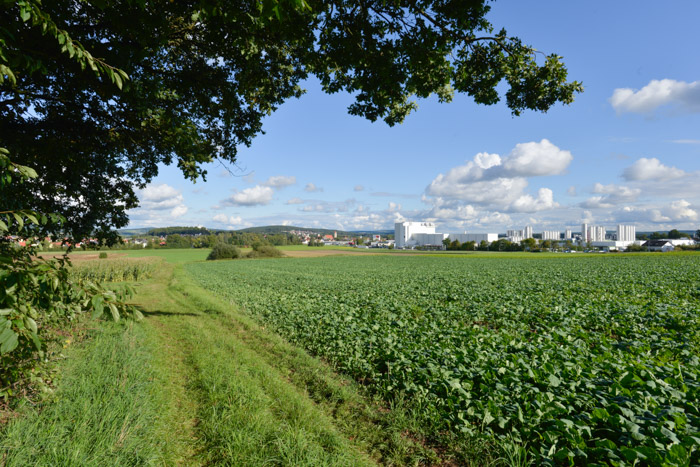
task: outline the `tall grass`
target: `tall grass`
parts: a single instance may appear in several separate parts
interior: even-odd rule
[[[90,261],[75,263],[71,273],[72,280],[81,281],[87,280],[100,283],[105,282],[129,282],[141,280],[151,277],[156,268],[156,263],[149,261],[142,261],[116,260],[105,261],[102,260],[98,261]]]
[[[0,465],[13,466],[42,465],[79,465],[83,466],[161,464],[171,463],[166,454],[168,438],[162,434],[164,430],[159,421],[160,414],[167,410],[165,399],[150,363],[153,357],[150,349],[143,345],[143,329],[139,326],[123,326],[107,323],[104,328],[85,346],[70,352],[65,370],[59,382],[55,401],[42,407],[25,407],[18,418],[0,431]]]

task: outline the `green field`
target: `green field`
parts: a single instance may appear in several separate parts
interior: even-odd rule
[[[129,283],[137,291],[133,302],[146,318],[140,322],[99,323],[81,315],[72,329],[57,329],[46,355],[46,366],[31,376],[34,388],[8,414],[0,405],[0,465],[373,465],[617,465],[686,466],[700,463],[700,254],[579,255],[473,252],[349,254],[315,257],[205,261],[209,249],[159,249],[109,253],[108,259],[97,259],[95,253],[76,253],[72,278]],[[295,253],[324,249],[297,247],[286,250]]]
[[[505,452],[527,455],[538,464],[634,463],[680,465],[700,463],[700,286],[700,257],[693,255],[660,255],[575,257],[569,256],[516,258],[500,257],[403,257],[393,256],[355,256],[188,264],[185,269],[207,289],[243,307],[246,312],[296,344],[321,357],[389,402],[405,398],[420,418],[425,433],[433,433],[433,441],[467,452],[474,439],[492,440]]]

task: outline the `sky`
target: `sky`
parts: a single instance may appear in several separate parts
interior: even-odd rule
[[[278,224],[346,230],[392,230],[396,221],[432,221],[440,232],[502,232],[531,225],[535,231],[572,229],[578,231],[582,222],[614,228],[620,223],[636,225],[638,231],[700,228],[700,56],[697,27],[700,3],[694,0],[661,3],[648,1],[572,2],[533,0],[501,0],[494,2],[488,20],[546,54],[555,53],[563,57],[571,79],[583,82],[584,90],[571,105],[556,105],[547,113],[528,111],[515,118],[503,102],[489,107],[475,104],[466,96],[457,94],[451,103],[441,104],[432,98],[418,101],[419,108],[403,124],[391,127],[380,121],[373,123],[346,113],[353,99],[347,94],[326,95],[314,79],[304,83],[307,94],[284,104],[264,122],[265,135],[257,136],[250,148],[241,148],[236,165],[207,164],[207,182],[190,183],[174,166],[163,166],[151,184],[138,192],[140,207],[130,211],[130,228],[181,225],[226,229]]]

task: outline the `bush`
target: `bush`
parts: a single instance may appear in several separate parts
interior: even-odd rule
[[[99,259],[106,259],[108,255],[107,254],[106,252],[100,252],[99,255]]]
[[[245,256],[248,258],[275,258],[285,256],[281,251],[274,247],[269,245],[255,245],[252,250]]]
[[[214,246],[206,260],[232,259],[241,258],[241,253],[239,249],[235,246],[223,243],[218,243],[214,245]]]

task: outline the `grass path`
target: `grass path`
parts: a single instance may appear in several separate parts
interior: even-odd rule
[[[307,465],[371,465],[378,461],[385,464],[411,465],[435,457],[433,453],[401,435],[411,423],[397,411],[388,411],[364,401],[352,382],[336,375],[325,365],[265,330],[225,303],[190,282],[181,268],[176,267],[174,275],[167,269],[139,290],[138,301],[146,317],[147,331],[171,367],[169,387],[176,399],[184,401],[175,407],[183,432],[179,438],[191,440],[183,444],[179,457],[184,464]]]
[[[413,422],[400,407],[390,410],[364,398],[354,382],[334,373],[328,366],[261,327],[230,304],[191,283],[182,266],[163,262],[153,277],[137,286],[136,302],[146,317],[142,323],[103,323],[87,343],[68,349],[55,397],[47,399],[38,407],[24,407],[17,419],[0,430],[0,467],[22,465],[278,465],[313,466],[411,465],[440,463],[433,451],[412,440]]]

